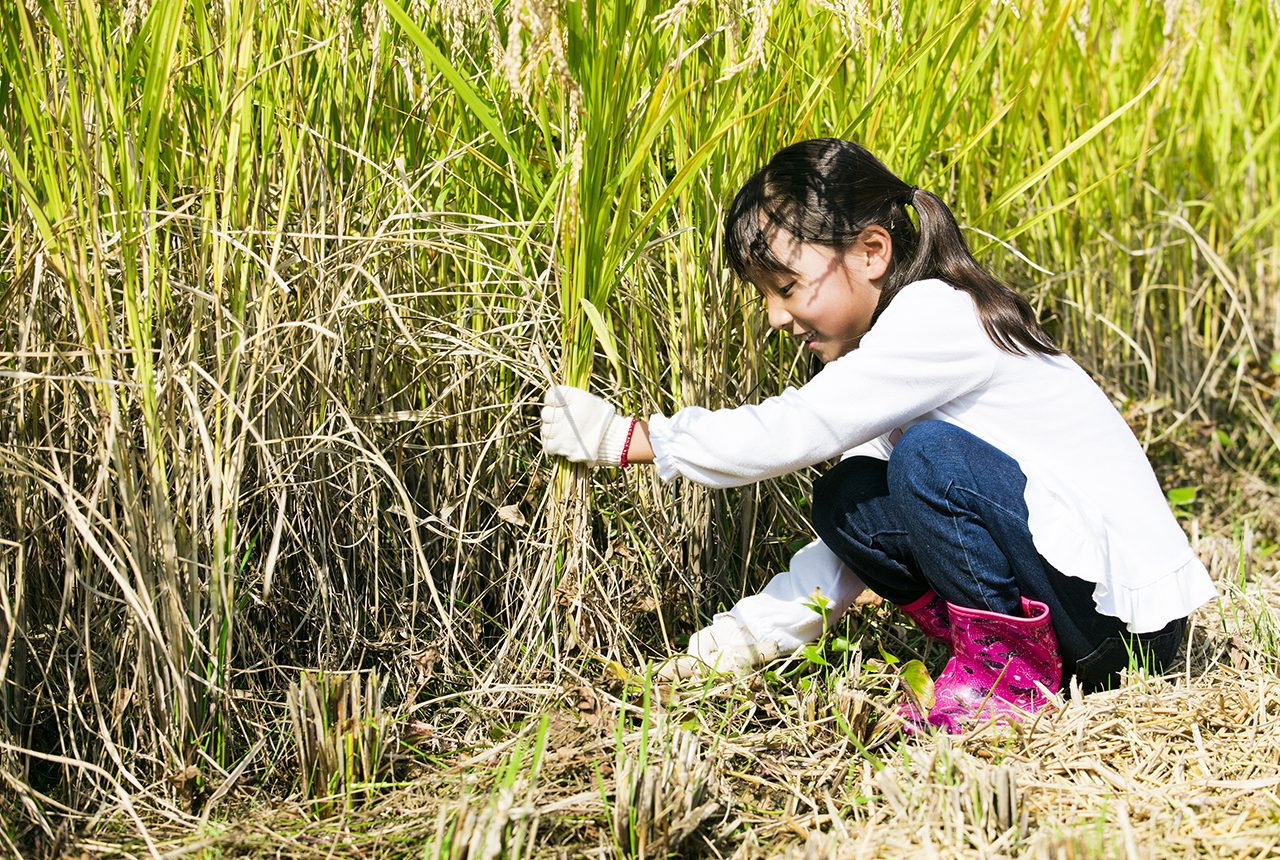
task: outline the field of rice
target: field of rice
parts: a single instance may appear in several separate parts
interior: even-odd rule
[[[286,858],[803,857],[1247,858],[1280,855],[1280,567],[1280,100],[1280,8],[1274,0],[812,0],[585,0],[15,0],[0,6],[0,709],[0,853],[29,858]],[[808,537],[810,471],[727,492],[657,479],[650,470],[574,469],[541,453],[537,411],[552,381],[590,387],[631,415],[758,401],[815,372],[789,339],[771,335],[756,294],[731,276],[719,249],[724,209],[742,181],[784,144],[823,135],[864,143],[898,174],[950,203],[981,260],[1030,298],[1057,341],[1100,383],[1137,434],[1222,599],[1198,612],[1177,673],[1158,679],[1134,670],[1121,690],[1062,699],[1023,732],[903,737],[892,716],[902,662],[919,657],[936,673],[943,657],[888,604],[858,605],[813,650],[748,677],[661,685],[651,673],[718,610],[760,587]]]

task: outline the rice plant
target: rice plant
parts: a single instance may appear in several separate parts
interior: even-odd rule
[[[299,670],[376,671],[388,679],[385,709],[436,708],[465,692],[501,704],[515,682],[559,682],[608,665],[634,670],[771,575],[808,530],[805,473],[724,494],[639,472],[572,473],[540,456],[536,410],[551,379],[593,388],[633,414],[752,401],[803,381],[812,370],[785,339],[771,339],[753,294],[730,280],[718,253],[723,209],[742,180],[780,146],[809,136],[840,135],[864,142],[902,176],[950,201],[991,266],[1031,294],[1057,338],[1103,384],[1155,455],[1192,432],[1212,432],[1224,460],[1273,484],[1277,468],[1277,112],[1280,36],[1274,4],[1041,2],[776,3],[747,8],[715,2],[441,4],[366,0],[181,0],[166,3],[29,0],[0,7],[0,221],[6,240],[0,252],[0,798],[10,841],[54,838],[64,824],[206,820],[216,791],[266,743],[290,759],[285,703]]]

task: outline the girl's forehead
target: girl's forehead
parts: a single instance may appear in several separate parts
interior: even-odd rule
[[[760,240],[767,245],[773,257],[779,262],[785,265],[802,254],[805,248],[813,247],[838,252],[856,245],[867,228],[863,227],[854,232],[847,241],[842,242],[833,238],[824,239],[790,227],[785,223],[760,212]]]
[[[777,225],[764,225],[762,229],[766,241],[776,259],[785,264],[791,259],[798,257],[805,243],[803,242],[791,232]]]
[[[778,230],[770,240],[770,247],[773,257],[784,269],[776,274],[794,274],[798,266],[824,265],[841,256],[858,241],[858,237],[847,246],[839,246],[823,242],[802,240],[786,230]]]

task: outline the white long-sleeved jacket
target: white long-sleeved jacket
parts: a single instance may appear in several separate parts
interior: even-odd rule
[[[1132,632],[1153,632],[1216,596],[1216,591],[1171,512],[1141,447],[1108,398],[1078,365],[1066,356],[1016,356],[998,349],[984,331],[970,295],[932,279],[904,287],[855,350],[826,365],[809,383],[757,404],[715,411],[690,406],[669,417],[653,415],[648,428],[659,474],[665,481],[680,475],[710,486],[736,486],[784,474],[852,452],[888,455],[890,433],[923,420],[942,420],[962,427],[1015,459],[1027,477],[1025,496],[1033,541],[1046,560],[1061,572],[1095,583],[1094,600],[1098,611],[1125,621]]]

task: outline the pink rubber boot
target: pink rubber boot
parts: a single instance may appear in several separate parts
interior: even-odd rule
[[[898,606],[911,620],[917,624],[928,637],[946,644],[951,644],[951,636],[948,603],[934,591],[930,590],[912,603]]]
[[[915,601],[899,607],[929,638],[950,646],[951,640],[950,618],[946,601],[932,590],[930,590]],[[897,712],[906,722],[906,732],[911,733],[925,728],[925,719],[913,700],[907,698],[897,706]]]
[[[936,701],[927,721],[951,733],[962,733],[966,724],[1000,718],[1017,721],[1042,709],[1050,702],[1037,683],[1053,694],[1061,688],[1062,661],[1046,604],[1022,597],[1023,618],[948,604],[954,653],[934,687]]]

